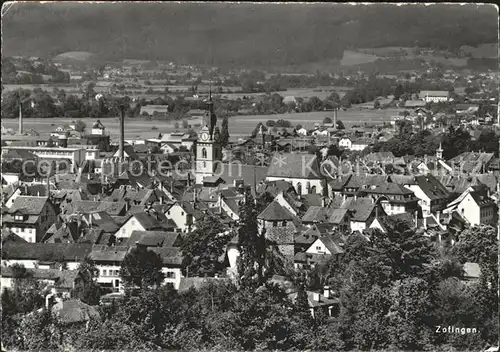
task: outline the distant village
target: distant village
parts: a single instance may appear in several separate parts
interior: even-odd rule
[[[257,234],[298,272],[312,268],[329,260],[342,261],[348,239],[358,235],[369,241],[375,233],[386,233],[401,223],[444,250],[452,248],[464,230],[486,225],[495,226],[498,221],[500,162],[498,151],[498,130],[493,113],[476,114],[481,106],[472,99],[453,105],[453,113],[436,110],[435,106],[455,99],[448,90],[424,90],[408,96],[406,100],[378,97],[376,101],[358,105],[360,109],[380,109],[386,104],[396,104],[406,110],[382,124],[344,125],[341,118],[344,107],[340,104],[323,107],[325,120],[307,127],[281,120],[258,123],[250,136],[230,139],[228,128],[232,118],[217,118],[218,107],[210,88],[201,104],[188,114],[201,118],[201,124],[194,128],[178,128],[172,133],[158,130],[155,138],[125,138],[128,120],[122,109],[118,136],[108,132],[106,118],[97,118],[88,126],[76,117],[73,123],[54,125],[50,134],[25,129],[26,118],[20,107],[17,113],[18,129],[2,128],[2,288],[14,288],[21,266],[38,282],[49,283],[51,290],[44,304],[61,312],[82,310],[86,305],[71,295],[81,281],[81,263],[89,259],[97,268],[96,282],[101,287],[99,301],[102,306],[124,298],[127,287],[123,281],[123,264],[129,254],[139,249],[154,252],[161,259],[162,284],[178,292],[186,292],[212,280],[239,280],[242,243],[240,228],[249,202],[261,202],[262,206],[257,215]],[[217,235],[229,239],[217,249],[221,254],[216,260],[223,269],[216,274],[200,275],[189,272],[195,254],[186,252],[186,242],[193,233],[210,229],[206,221],[218,221]],[[307,291],[309,310],[314,317],[320,310],[333,317],[339,310],[339,296],[336,290],[327,286]],[[463,263],[464,280],[477,281],[481,275],[479,262]],[[168,105],[147,104],[140,108],[140,114],[168,113]],[[299,111],[306,100],[285,95],[281,103]],[[271,279],[286,287],[289,279],[277,272]],[[93,317],[89,312],[70,322],[86,322]],[[462,140],[457,131],[468,134],[466,147],[456,144]],[[109,69],[102,76],[108,78],[122,71]],[[247,106],[259,105],[259,97],[252,97]],[[297,287],[286,292],[296,299]],[[421,151],[408,153],[407,149],[419,147]],[[496,137],[496,151],[489,145]]]

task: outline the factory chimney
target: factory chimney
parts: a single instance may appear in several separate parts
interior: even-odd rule
[[[120,120],[119,127],[120,131],[119,150],[119,157],[122,161],[124,158],[124,117],[125,107],[123,103],[119,105],[120,113]]]
[[[22,134],[23,132],[23,122],[22,109],[21,102],[19,102],[19,134]]]
[[[337,113],[338,107],[335,107],[334,112],[333,127],[335,130],[337,127]]]

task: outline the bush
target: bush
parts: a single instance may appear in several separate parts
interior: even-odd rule
[[[276,126],[276,122],[273,120],[270,120],[266,121],[266,126],[268,127],[272,127]]]

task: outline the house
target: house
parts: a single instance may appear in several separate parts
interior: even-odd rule
[[[25,273],[27,278],[40,282],[46,285],[52,286],[57,293],[70,293],[75,287],[77,281],[78,271],[74,270],[47,269],[33,268],[29,268],[17,269],[11,266],[2,266],[1,275],[1,286],[2,290],[5,288],[13,289],[15,282],[19,280],[21,281],[24,279],[20,275],[19,270],[21,270]]]
[[[425,175],[410,177],[405,179],[401,178],[402,184],[403,186],[413,192],[419,200],[418,203],[422,211],[423,217],[427,217],[434,213],[439,219],[439,214],[444,210],[448,203],[450,192],[432,175]],[[397,184],[398,178],[391,176]]]
[[[366,190],[365,192],[375,200],[375,202],[379,202],[387,215],[392,215],[406,213],[415,213],[418,209],[418,201],[413,192],[401,185],[394,183],[385,182],[373,189]]]
[[[350,215],[347,209],[342,209],[330,207],[318,206],[310,206],[305,213],[302,218],[302,224],[306,226],[311,226],[319,224],[328,224],[332,226],[332,229],[337,229],[341,231],[347,231],[350,227]]]
[[[426,106],[426,101],[420,100],[409,100],[405,101],[404,107],[408,109],[412,109]]]
[[[93,135],[105,135],[105,129],[104,125],[100,122],[100,120],[95,121],[92,126],[91,133]]]
[[[309,268],[313,267],[317,263],[324,262],[331,259],[332,257],[336,256],[337,258],[344,252],[340,245],[336,244],[332,235],[325,235],[315,239],[311,245],[303,252],[296,253],[294,257],[294,264],[296,268]]]
[[[112,289],[115,293],[122,289],[122,285],[120,275],[121,264],[129,250],[129,246],[116,246],[110,247],[103,245],[98,245],[93,247],[88,257],[94,262],[99,274],[98,273],[97,281],[102,287]]]
[[[128,144],[125,144],[123,154],[124,154],[124,158],[135,160],[139,158],[138,157],[132,145]],[[113,156],[113,158],[118,158],[120,157],[120,153],[119,149],[118,149]]]
[[[164,280],[162,284],[167,285],[171,285],[174,289],[178,290],[181,284],[181,280],[183,279],[182,271],[182,267],[183,259],[181,250],[177,247],[168,247],[164,246],[162,247],[158,247],[150,248],[150,250],[158,254],[162,260],[162,271],[164,274]]]
[[[351,150],[352,142],[353,141],[349,138],[346,137],[342,138],[341,138],[338,143],[339,148],[344,148],[350,150]]]
[[[324,179],[321,173],[319,161],[316,155],[308,154],[278,153],[274,155],[274,156],[268,169],[266,177],[266,181],[271,181],[284,180],[291,183],[300,197],[303,194],[323,194],[324,184]]]
[[[315,317],[318,311],[322,311],[329,316],[334,316],[338,314],[339,310],[339,299],[335,297],[329,287],[325,287],[323,292],[306,291],[309,308],[312,316]],[[298,293],[295,291],[288,294],[292,302],[296,302]]]
[[[53,315],[57,318],[60,323],[64,325],[70,325],[82,323],[86,323],[90,321],[98,321],[102,318],[97,308],[84,303],[79,300],[73,299],[68,300],[63,300],[56,303],[51,307],[51,311]]]
[[[450,95],[448,91],[432,91],[428,90],[430,91],[422,91],[418,94],[419,98],[423,100],[424,102],[429,103],[448,102],[450,98]]]
[[[169,106],[167,105],[144,105],[146,106],[141,106],[140,115],[145,115],[152,116],[156,114],[168,114],[169,110]]]
[[[368,147],[371,143],[371,142],[369,139],[365,138],[359,138],[351,140],[351,145],[349,149],[349,150],[356,151],[362,151]]]
[[[117,239],[124,238],[129,238],[134,231],[168,230],[167,231],[174,230],[174,226],[162,212],[152,209],[147,211],[134,214],[128,218],[114,235]]]
[[[54,206],[48,197],[18,196],[14,201],[10,209],[2,214],[2,228],[10,230],[28,242],[40,242],[46,231],[56,220],[56,212]]]
[[[308,134],[308,130],[303,127],[300,128],[295,130],[296,134],[302,136],[307,136]]]
[[[2,252],[2,266],[11,266],[15,264],[23,265],[26,268],[49,268],[54,265],[55,261],[66,264],[68,270],[77,270],[82,260],[92,251],[92,244],[41,243],[32,243],[8,242],[3,245]]]
[[[483,185],[474,185],[476,186],[471,186],[466,190],[456,199],[449,203],[443,213],[450,213],[456,211],[472,226],[476,226],[482,224],[495,225],[497,222],[497,207],[493,199],[489,198],[489,190],[487,186]]]
[[[186,233],[192,230],[196,220],[201,218],[203,214],[199,211],[193,207],[191,203],[187,201],[180,201],[173,204],[165,210],[164,214],[167,219],[171,219],[175,224],[178,230],[183,233]]]
[[[366,198],[355,197],[351,198],[337,198],[332,201],[331,205],[333,208],[344,209],[348,210],[351,215],[350,220],[350,229],[352,232],[357,231],[362,231],[369,227],[369,226],[375,217],[385,215],[383,208],[371,198]]]

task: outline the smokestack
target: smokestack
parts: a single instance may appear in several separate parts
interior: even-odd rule
[[[22,134],[23,132],[23,122],[22,109],[21,102],[19,102],[19,134]]]
[[[119,157],[122,161],[124,158],[124,113],[125,107],[122,103],[119,107],[120,109],[120,121],[119,125],[120,131],[119,150]]]
[[[337,124],[337,112],[338,108],[335,108],[334,111],[334,115],[333,128],[336,129],[337,127],[336,128]]]

